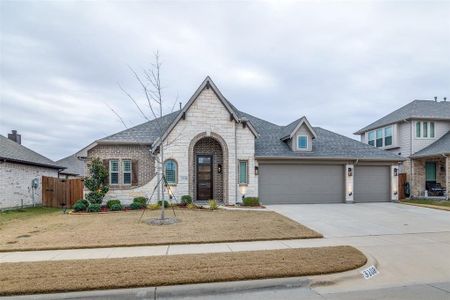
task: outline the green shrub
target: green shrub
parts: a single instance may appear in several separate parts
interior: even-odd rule
[[[120,200],[116,199],[112,199],[112,200],[107,201],[107,205],[108,209],[112,210],[112,206],[114,205],[118,205],[117,204],[121,206],[121,204]]]
[[[131,208],[129,209],[136,210],[144,208],[145,205],[141,204],[143,203],[136,202],[132,202],[134,203],[131,203],[129,207]]]
[[[85,200],[79,200],[73,205],[73,209],[75,212],[86,211],[87,205],[85,205],[83,201],[87,201]]]
[[[169,207],[169,202],[166,200],[164,200],[164,207],[167,208]],[[159,200],[158,203],[159,206],[163,205],[162,204],[162,200]]]
[[[89,207],[89,202],[87,200],[83,199],[81,199],[77,200],[74,204],[75,205],[77,203],[81,203],[85,205],[87,209],[88,205]]]
[[[190,204],[187,204],[187,208],[190,209],[195,209],[196,207],[196,205],[192,203],[188,203]]]
[[[218,208],[218,204],[216,200],[212,199],[208,201],[210,211],[211,210],[216,210]]]
[[[104,166],[102,161],[98,158],[94,158],[88,165],[89,172],[87,173],[90,175],[84,178],[84,186],[91,191],[86,198],[90,203],[97,204],[101,204],[104,196],[105,196],[109,189],[109,187],[104,180],[108,177],[108,169]]]
[[[90,202],[88,203],[95,204],[101,204],[104,196],[105,195],[101,192],[89,192],[86,197],[86,200]]]
[[[90,204],[87,209],[88,212],[100,212],[101,208],[101,205],[99,204]]]
[[[192,204],[192,197],[189,195],[183,195],[181,198],[181,204],[184,205]]]
[[[119,203],[115,203],[110,206],[112,207],[109,207],[111,211],[121,211],[123,208],[121,204]]]
[[[155,204],[150,204],[146,207],[151,210],[156,210],[160,208],[160,206],[158,204],[154,203]]]
[[[136,203],[140,203],[144,206],[145,206],[147,202],[147,198],[143,197],[137,197],[133,199],[133,202]]]
[[[243,205],[246,206],[258,206],[260,205],[259,200],[259,198],[257,197],[245,197],[243,200]]]

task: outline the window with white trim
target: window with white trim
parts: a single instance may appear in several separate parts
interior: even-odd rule
[[[109,163],[109,173],[110,183],[111,185],[115,185],[119,184],[119,160],[110,160]]]
[[[376,132],[376,147],[383,147],[383,129],[377,129]]]
[[[392,144],[392,135],[393,129],[392,131],[392,126],[390,126],[385,128],[384,129],[384,146],[391,146]]]
[[[239,163],[239,184],[248,184],[248,161],[244,160],[240,160]]]
[[[374,146],[375,146],[375,133],[376,132],[372,131],[368,133],[368,144]]]
[[[416,138],[426,138],[424,139],[430,138],[434,138],[435,136],[435,122],[425,121],[416,121],[416,125],[415,123],[416,129]]]
[[[383,147],[393,146],[393,126],[391,125],[385,127],[370,131],[367,134],[367,144],[380,148]]]
[[[308,148],[308,136],[304,135],[299,135],[297,138],[297,148],[301,150],[304,150]]]
[[[131,184],[132,182],[132,164],[131,160],[127,159],[122,161],[123,179],[123,184]]]

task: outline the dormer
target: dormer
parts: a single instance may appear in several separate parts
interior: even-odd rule
[[[317,135],[313,128],[305,116],[285,127],[285,131],[281,140],[287,143],[290,147],[292,151],[299,152],[308,151],[312,151],[313,141],[317,136]]]

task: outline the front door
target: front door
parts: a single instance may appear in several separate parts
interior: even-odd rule
[[[425,167],[426,182],[430,182],[435,183],[436,181],[436,163],[434,162],[426,162]]]
[[[208,200],[213,198],[212,173],[212,155],[197,155],[197,200]]]

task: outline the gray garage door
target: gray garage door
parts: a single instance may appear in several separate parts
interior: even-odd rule
[[[259,164],[259,196],[263,204],[293,204],[316,203],[340,203],[344,202],[345,195],[344,186],[344,167],[341,165],[291,165]]]
[[[354,179],[354,202],[384,202],[390,200],[390,168],[387,166],[355,166]]]

